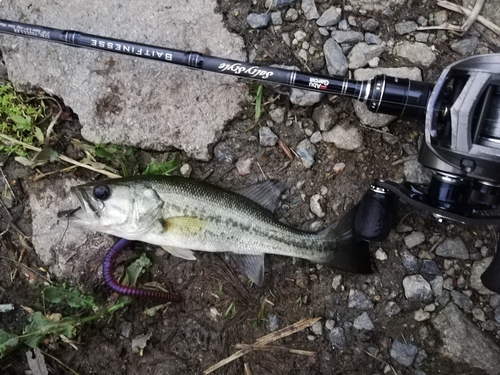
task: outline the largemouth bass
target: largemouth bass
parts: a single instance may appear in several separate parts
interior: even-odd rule
[[[285,189],[282,183],[274,181],[264,181],[235,192],[229,191],[208,183],[184,178],[168,176],[138,176],[130,178],[97,181],[73,187],[71,191],[78,199],[82,208],[71,211],[70,220],[77,225],[95,231],[106,233],[130,240],[136,240],[160,246],[173,255],[186,259],[196,259],[192,251],[221,252],[232,252],[243,271],[256,285],[262,285],[264,276],[264,254],[270,254],[303,258],[312,262],[355,273],[372,273],[372,259],[367,242],[356,239],[352,229],[355,215],[355,209],[336,222],[320,232],[312,233],[293,228],[275,219],[273,213]]]

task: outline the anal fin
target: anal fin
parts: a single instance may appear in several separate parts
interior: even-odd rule
[[[234,254],[233,257],[238,264],[242,272],[254,283],[258,286],[262,286],[264,279],[264,254],[254,255],[246,255]]]
[[[190,260],[196,260],[196,258],[193,253],[192,250],[188,249],[175,247],[171,246],[163,246],[161,247],[172,255],[183,259]]]

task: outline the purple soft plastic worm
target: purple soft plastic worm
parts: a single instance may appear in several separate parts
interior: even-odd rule
[[[133,287],[120,284],[115,278],[113,274],[114,262],[118,255],[122,251],[130,244],[131,240],[121,239],[115,243],[106,255],[103,265],[103,273],[105,281],[112,290],[120,294],[128,296],[151,299],[158,299],[170,302],[182,302],[183,298],[178,294]]]

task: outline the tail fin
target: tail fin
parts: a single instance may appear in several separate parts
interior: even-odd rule
[[[372,256],[369,249],[369,242],[357,239],[353,228],[357,210],[357,206],[350,211],[336,222],[331,225],[319,233],[325,235],[327,258],[322,264],[334,268],[354,273],[363,274],[369,274],[373,272],[374,268],[374,264]]]

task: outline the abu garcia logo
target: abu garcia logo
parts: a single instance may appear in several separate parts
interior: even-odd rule
[[[316,88],[314,89],[326,90],[329,84],[329,82],[327,79],[319,78],[310,78],[309,81],[309,87]]]
[[[219,65],[218,69],[222,72],[226,71],[230,71],[238,75],[244,75],[253,78],[259,77],[263,79],[266,79],[270,77],[275,73],[261,68],[257,66],[253,66],[247,67],[240,63],[226,64],[228,63],[223,63]]]

